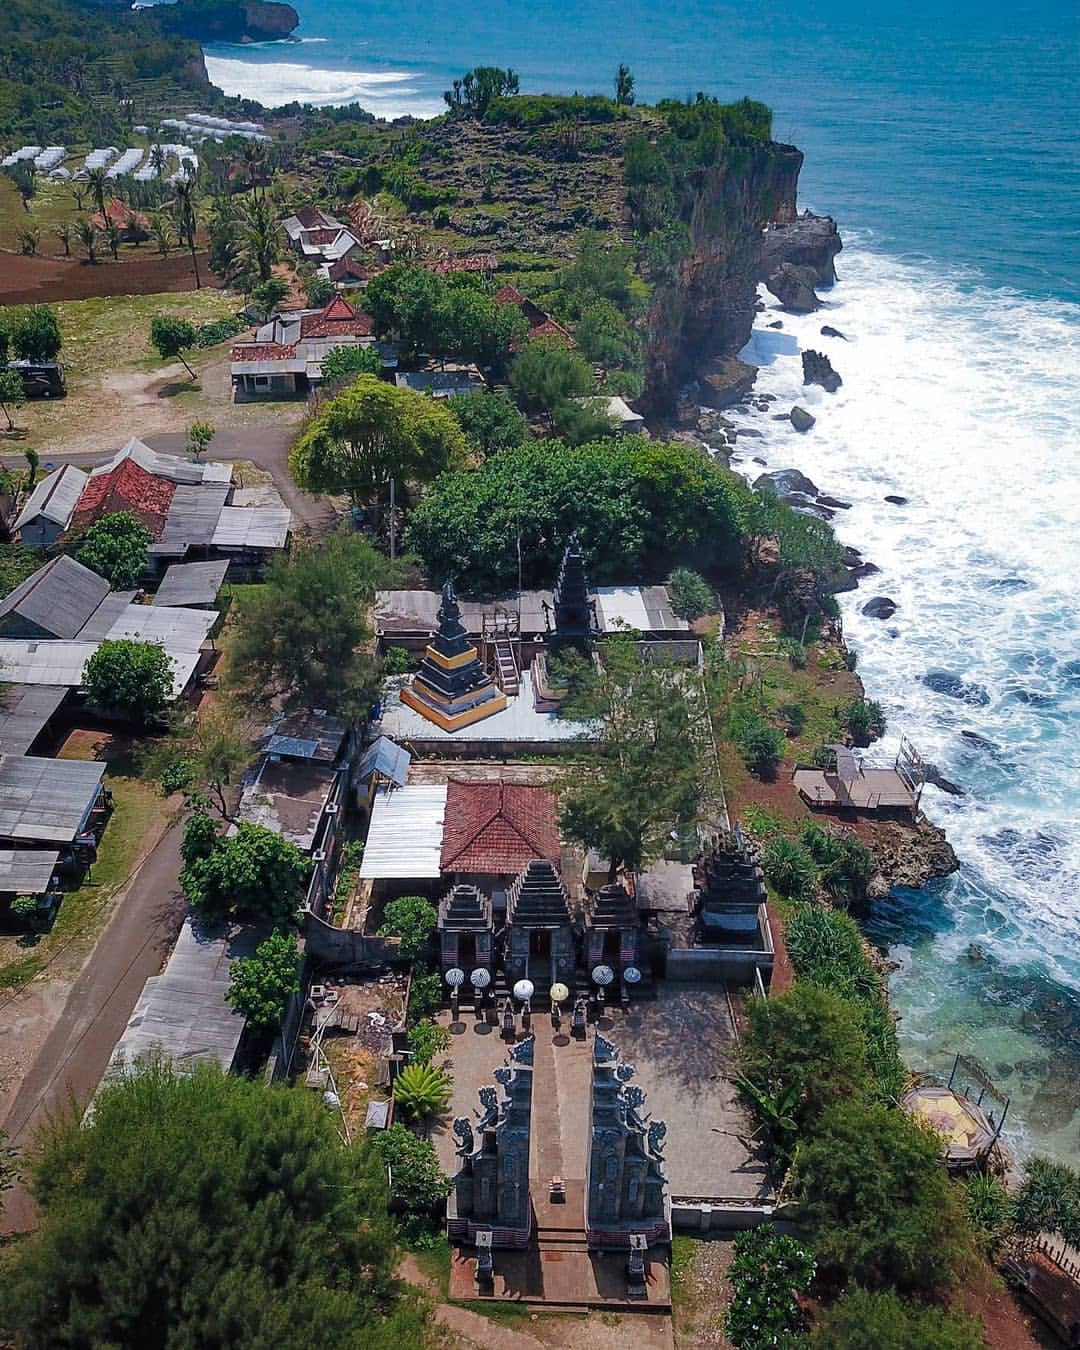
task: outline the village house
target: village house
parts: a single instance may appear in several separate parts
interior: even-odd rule
[[[48,474],[37,483],[12,525],[12,532],[25,546],[45,548],[51,546],[67,528],[76,505],[86,486],[89,474],[73,465],[65,465]]]
[[[525,317],[529,326],[527,341],[543,339],[572,347],[576,346],[574,339],[568,330],[543,309],[514,286],[510,284],[506,284],[496,292],[495,299],[501,303],[515,305]]]
[[[235,343],[231,353],[231,373],[235,397],[248,398],[279,398],[305,395],[322,381],[322,361],[331,350],[342,345],[376,346],[371,317],[339,295],[322,308],[277,314],[256,330],[253,341]]]
[[[304,260],[319,265],[332,265],[360,246],[360,241],[343,222],[318,208],[311,206],[302,206],[282,223],[292,249]]]
[[[120,230],[120,237],[123,243],[140,243],[149,239],[149,223],[147,217],[141,212],[129,206],[115,197],[106,203],[104,211],[91,214],[90,220],[103,235],[109,227],[114,226]]]

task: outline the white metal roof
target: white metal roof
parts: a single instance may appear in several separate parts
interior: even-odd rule
[[[107,635],[111,640],[128,639],[159,643],[172,655],[181,652],[198,652],[218,617],[218,611],[175,606],[171,607],[131,604],[115,622]]]
[[[382,879],[437,879],[440,875],[440,861],[447,796],[447,784],[435,785],[409,785],[388,791],[381,789],[376,793],[360,873],[361,878]]]
[[[92,469],[90,476],[95,477],[115,469],[126,459],[131,459],[148,472],[177,484],[205,484],[209,483],[230,484],[232,471],[230,464],[214,461],[197,461],[157,452],[135,437],[131,437],[110,459]]]
[[[88,480],[88,475],[82,470],[73,465],[64,465],[46,476],[37,485],[14,523],[13,530],[18,531],[31,521],[43,517],[57,524],[63,528],[67,527],[76,504]]]
[[[284,548],[291,522],[291,512],[286,508],[223,507],[212,541],[214,547]]]
[[[651,624],[640,588],[634,587],[598,587],[595,592],[598,605],[602,615],[602,626],[605,632],[615,631],[622,623],[640,631],[648,631]]]

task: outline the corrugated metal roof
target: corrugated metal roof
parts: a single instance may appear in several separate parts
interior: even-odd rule
[[[215,1062],[226,1072],[232,1068],[246,1019],[224,1000],[232,961],[252,955],[262,935],[258,929],[195,926],[190,916],[185,919],[177,944],[162,974],[147,980],[124,1032],[112,1053],[109,1072],[118,1072],[158,1052],[180,1066],[203,1061]]]
[[[55,851],[32,849],[0,850],[0,893],[39,895],[49,889],[59,860],[59,853]]]
[[[109,592],[108,582],[67,555],[60,555],[43,565],[0,601],[0,627],[8,616],[14,615],[58,638],[73,638],[88,620]]]
[[[25,755],[37,737],[68,695],[68,686],[58,685],[8,684],[0,687],[0,752],[15,755]]]
[[[409,752],[388,737],[382,736],[370,745],[365,752],[360,764],[357,777],[361,780],[366,779],[376,772],[401,787],[405,785],[411,760]]]
[[[97,650],[99,643],[92,641],[38,641],[19,639],[0,639],[0,668],[5,678],[24,684],[77,687],[81,684],[83,669],[88,658]]]
[[[75,636],[78,641],[100,641],[107,637],[116,622],[134,601],[135,591],[110,592]]]
[[[284,548],[291,523],[291,512],[286,508],[225,507],[222,511],[211,543],[217,547]]]
[[[165,648],[171,655],[180,652],[198,652],[218,617],[218,612],[210,610],[132,604],[119,616],[108,633],[110,640],[127,639],[157,643]]]
[[[36,486],[12,527],[16,532],[30,522],[42,517],[66,528],[79,498],[88,480],[87,473],[73,465],[64,465],[41,480]]]
[[[231,480],[231,465],[215,461],[197,461],[157,452],[137,438],[133,437],[108,460],[91,470],[91,478],[107,473],[119,466],[126,459],[131,459],[148,472],[177,484],[228,484]]]
[[[160,538],[149,547],[151,555],[165,557],[173,556],[182,558],[190,547],[211,545],[229,490],[228,484],[208,484],[204,485],[183,485],[176,488]]]
[[[412,785],[389,790],[381,789],[376,793],[360,871],[361,878],[382,879],[437,879],[440,875],[440,858],[446,807],[447,786],[443,785]]]
[[[152,605],[160,607],[213,605],[228,571],[228,562],[223,560],[214,561],[171,564],[166,571],[162,581],[152,601]]]
[[[5,755],[0,758],[0,838],[50,843],[71,843],[82,828],[97,796],[105,765],[94,762]]]

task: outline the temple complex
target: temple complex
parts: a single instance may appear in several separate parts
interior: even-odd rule
[[[448,581],[443,588],[436,629],[416,674],[400,695],[402,702],[445,731],[452,732],[488,717],[507,707],[507,697],[481,665],[476,647],[470,641],[462,623],[452,584]]]
[[[547,859],[535,859],[529,862],[507,893],[506,931],[504,965],[507,984],[512,985],[520,979],[529,979],[537,991],[546,991],[553,983],[560,982],[573,992],[576,960],[572,914],[566,890],[554,866]]]
[[[473,984],[473,988],[486,988],[490,982],[493,959],[494,924],[491,899],[475,885],[459,882],[445,895],[438,907],[438,931],[440,950],[441,973],[444,980],[449,970],[458,969],[467,977],[480,970],[487,972],[487,983]]]

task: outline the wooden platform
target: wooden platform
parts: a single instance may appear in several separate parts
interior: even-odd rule
[[[895,768],[863,768],[853,780],[841,780],[835,773],[813,766],[797,765],[792,776],[793,785],[807,805],[823,809],[853,810],[864,813],[902,810],[914,814],[918,801],[917,794]]]

